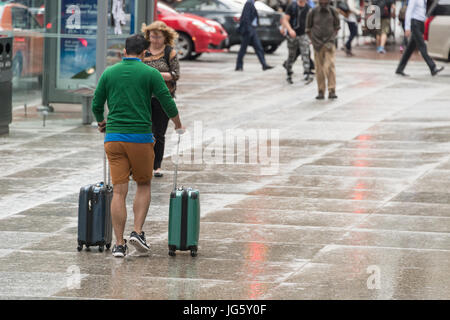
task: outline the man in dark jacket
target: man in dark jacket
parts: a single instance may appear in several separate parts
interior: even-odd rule
[[[241,41],[241,47],[238,55],[236,67],[236,71],[243,71],[243,59],[247,51],[248,45],[252,45],[262,66],[264,71],[274,68],[268,65],[265,60],[263,47],[259,38],[256,31],[256,28],[259,24],[259,16],[254,4],[255,0],[248,0],[245,5],[242,12],[240,20],[239,32],[242,36]]]

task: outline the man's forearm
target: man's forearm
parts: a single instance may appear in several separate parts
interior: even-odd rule
[[[293,30],[290,24],[287,16],[285,14],[282,19],[282,26],[286,28],[288,32],[292,32]]]
[[[173,118],[171,118],[171,120],[175,125],[175,129],[179,129],[182,128],[182,125],[179,114]]]

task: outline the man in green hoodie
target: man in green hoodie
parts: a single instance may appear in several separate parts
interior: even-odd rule
[[[111,206],[112,222],[117,241],[112,252],[114,257],[125,257],[127,253],[127,243],[123,236],[127,219],[126,200],[130,173],[137,184],[137,190],[134,202],[134,229],[129,240],[138,252],[146,253],[150,250],[146,242],[145,234],[142,230],[151,203],[151,181],[153,174],[154,153],[153,148],[155,142],[152,132],[151,99],[153,95],[159,100],[164,110],[175,125],[175,130],[185,130],[182,126],[176,105],[159,71],[144,64],[142,60],[149,43],[142,35],[134,35],[126,40],[125,57],[123,61],[111,67],[107,68],[99,80],[93,101],[92,110],[99,124],[99,131],[106,132],[105,141],[105,149],[109,162],[114,190]],[[108,119],[104,118],[104,105],[107,100],[109,110]]]

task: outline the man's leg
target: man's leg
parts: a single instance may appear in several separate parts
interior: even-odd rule
[[[251,38],[251,45],[252,45],[259,60],[263,68],[267,67],[266,61],[265,59],[264,50],[262,46],[261,42],[257,34],[256,30],[255,29],[252,33]]]
[[[414,38],[412,36],[409,41],[406,49],[403,54],[396,71],[396,73],[403,73],[404,69],[405,69],[408,62],[411,56],[415,50],[416,48],[416,43]]]
[[[248,33],[246,33],[241,36],[241,44],[237,59],[236,68],[238,70],[243,68],[243,59],[246,54],[248,45],[249,45],[250,39],[250,37]]]
[[[134,231],[141,235],[144,224],[150,207],[151,199],[151,181],[147,182],[141,182],[137,183],[137,189],[134,201],[134,207],[133,205],[134,215]]]
[[[128,190],[128,185],[131,166],[126,155],[126,151],[122,142],[109,142],[105,144],[105,149],[108,159],[111,171],[112,181],[114,188],[113,197],[111,205],[111,215],[113,227],[116,238],[116,244],[122,247],[125,243],[123,236],[125,228],[127,216],[126,201]]]
[[[293,38],[289,37],[288,36],[287,43],[289,54],[287,62],[286,60],[286,64],[287,76],[288,82],[292,83],[292,78],[291,78],[293,73],[292,68],[294,63],[297,58],[298,44],[297,38]]]
[[[130,237],[130,242],[140,253],[148,253],[149,247],[146,242],[145,234],[142,230],[149,210],[151,199],[151,183],[153,172],[153,165],[155,157],[154,150],[154,144],[150,143],[143,144],[131,143],[127,145],[127,154],[131,164],[133,175],[133,177],[137,184],[137,191],[135,196],[133,209],[134,211],[134,230]]]
[[[346,44],[346,47],[348,51],[351,51],[352,49],[352,42],[355,37],[356,37],[358,31],[357,27],[358,28],[356,23],[348,21],[348,25],[350,33],[350,35]]]
[[[424,32],[424,24],[415,20],[411,20],[411,36],[414,40],[417,46],[417,47],[428,66],[431,72],[432,71],[436,68],[436,65],[429,55],[428,56],[427,48],[426,44],[425,44],[423,36]]]
[[[299,45],[303,64],[304,72],[305,75],[309,77],[311,65],[310,67],[310,49],[309,40],[307,36],[308,35],[303,35],[299,37]]]
[[[326,71],[325,72],[327,76],[328,87],[329,93],[329,98],[332,99],[338,98],[337,97],[335,93],[336,91],[336,81],[335,60],[335,46],[330,47],[332,48],[327,48],[325,54],[325,61],[324,67]]]
[[[325,90],[325,79],[323,67],[323,62],[324,64],[323,57],[324,47],[323,47],[319,50],[315,50],[314,54],[315,60],[316,72],[316,76],[318,87],[319,95],[317,98],[323,99],[323,97]]]
[[[125,243],[124,237],[124,232],[127,218],[126,199],[128,191],[128,183],[124,184],[118,184],[114,185],[113,198],[111,204],[111,213],[112,223],[114,230],[116,238],[116,244],[119,246],[123,246]]]

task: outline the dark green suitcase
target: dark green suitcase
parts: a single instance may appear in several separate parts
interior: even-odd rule
[[[169,256],[176,256],[176,251],[190,251],[192,257],[197,257],[200,227],[200,192],[191,188],[177,188],[178,159],[180,139],[180,135],[179,137],[177,151],[177,160],[174,178],[174,188],[171,194],[170,199],[169,224],[168,236],[169,250]]]
[[[197,257],[200,226],[200,195],[199,191],[191,189],[181,188],[171,192],[169,220],[169,256],[176,256],[175,251],[191,251],[191,257]]]

